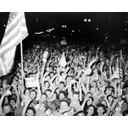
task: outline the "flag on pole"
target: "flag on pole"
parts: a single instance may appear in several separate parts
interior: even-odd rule
[[[1,43],[0,50],[0,76],[1,76],[5,75],[9,73],[13,65],[15,55],[16,47],[18,44],[28,36],[28,33],[26,23],[24,12],[21,13],[17,12],[11,12],[9,15],[8,24],[7,22],[7,27],[6,27],[3,39]]]
[[[116,79],[123,79],[123,69],[122,65],[123,67],[121,59],[117,59],[116,71],[114,73],[111,78],[111,80]]]
[[[59,62],[59,65],[63,67],[65,67],[67,64],[65,56],[65,53],[63,52],[62,56]]]

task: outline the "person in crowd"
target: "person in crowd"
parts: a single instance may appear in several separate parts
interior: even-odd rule
[[[128,86],[127,77],[128,75],[127,70],[128,58],[126,49],[106,47],[98,46],[94,46],[88,43],[83,45],[71,45],[63,47],[57,48],[50,45],[49,46],[44,43],[39,42],[24,52],[23,59],[23,69],[24,73],[22,73],[20,61],[18,61],[14,70],[12,74],[8,78],[8,75],[0,77],[0,116],[16,116],[20,115],[25,116],[128,116]],[[26,78],[32,78],[36,81],[36,85],[29,87],[27,85]],[[119,63],[123,65],[122,67],[123,68],[119,67]],[[24,82],[22,84],[22,77],[24,78]],[[119,68],[121,68],[119,73]]]

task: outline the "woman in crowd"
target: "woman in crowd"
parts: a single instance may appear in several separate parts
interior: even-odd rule
[[[128,107],[128,92],[126,87],[128,87],[127,80],[127,70],[121,69],[123,73],[119,73],[119,61],[126,68],[128,59],[127,55],[127,51],[122,52],[121,50],[106,48],[106,50],[110,52],[105,52],[105,48],[100,47],[88,46],[70,46],[63,48],[58,49],[54,47],[49,47],[44,45],[44,43],[39,45],[35,45],[24,53],[23,61],[24,67],[24,71],[23,78],[33,78],[37,82],[35,87],[32,86],[28,88],[25,80],[23,86],[21,72],[21,66],[19,62],[13,74],[12,81],[8,81],[8,78],[0,78],[0,115],[6,116],[7,115],[37,116],[122,116],[127,115]]]

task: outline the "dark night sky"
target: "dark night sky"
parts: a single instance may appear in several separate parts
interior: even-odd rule
[[[125,28],[128,28],[128,23],[126,25],[126,20],[128,21],[128,13],[120,12],[27,12],[25,13],[26,19],[29,35],[31,36],[37,31],[43,31],[45,30],[53,27],[58,30],[59,29],[60,29],[63,24],[67,25],[67,31],[71,31],[73,29],[77,30],[80,29],[86,32],[88,32],[91,37],[97,36],[97,32],[96,30],[97,26],[99,29],[98,33],[100,34],[98,35],[103,35],[105,33],[109,33],[111,38],[115,38],[128,37],[128,31],[124,31]],[[6,24],[8,17],[8,13],[1,12],[0,15],[0,39],[1,41],[4,33],[4,28],[5,30],[4,24]],[[90,23],[86,23],[84,22],[84,18],[90,18],[91,20],[91,22]],[[36,23],[36,16],[38,19],[38,26]]]

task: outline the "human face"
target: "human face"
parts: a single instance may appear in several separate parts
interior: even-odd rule
[[[65,97],[63,93],[60,93],[59,98],[61,100]]]
[[[54,75],[52,72],[50,75],[51,79]]]
[[[1,87],[0,90],[0,95],[3,95],[4,93],[4,88]]]
[[[65,84],[61,83],[59,85],[59,90],[63,90],[64,89],[64,85]]]
[[[123,102],[121,106],[121,110],[122,112],[128,109],[128,104],[124,102]]]
[[[104,110],[103,107],[98,107],[97,109],[98,115],[103,115]]]
[[[97,83],[96,85],[96,82],[93,81],[92,84],[93,87],[96,87]]]
[[[91,116],[94,112],[94,107],[90,106],[87,111],[89,116]]]
[[[41,103],[39,109],[39,110],[44,112],[46,109],[44,103]]]
[[[30,97],[33,101],[36,97],[36,94],[33,90],[31,93],[30,91]]]
[[[14,100],[11,100],[10,103],[13,108],[16,104]]]
[[[107,105],[106,101],[102,101],[101,104],[105,105],[106,107]]]
[[[45,82],[44,86],[47,88],[49,88],[49,82]]]
[[[68,106],[67,102],[63,101],[62,101],[60,105],[60,110],[62,110],[62,111],[67,109],[68,107]]]
[[[30,109],[28,110],[27,111],[26,116],[34,116],[34,112]]]
[[[112,102],[113,101],[113,97],[111,96],[109,96],[108,99],[109,102]]]
[[[109,59],[106,59],[106,64],[109,65]]]
[[[74,94],[73,97],[73,101],[76,102],[79,100],[78,94]]]
[[[88,101],[87,100],[87,105],[91,105],[93,101],[92,100],[90,97]]]
[[[46,95],[42,95],[40,99],[41,102],[44,102],[46,99],[47,98]]]
[[[46,79],[48,82],[50,80],[50,76],[46,76],[45,80]]]
[[[111,95],[112,93],[112,92],[111,88],[107,88],[106,91],[106,95]]]
[[[4,80],[2,83],[3,87],[6,88],[7,88],[8,84],[7,86],[7,80]]]
[[[127,103],[128,101],[128,94],[126,94],[125,96]]]
[[[3,110],[4,114],[6,114],[10,112],[11,110],[10,106],[8,105],[9,106],[4,106]]]

